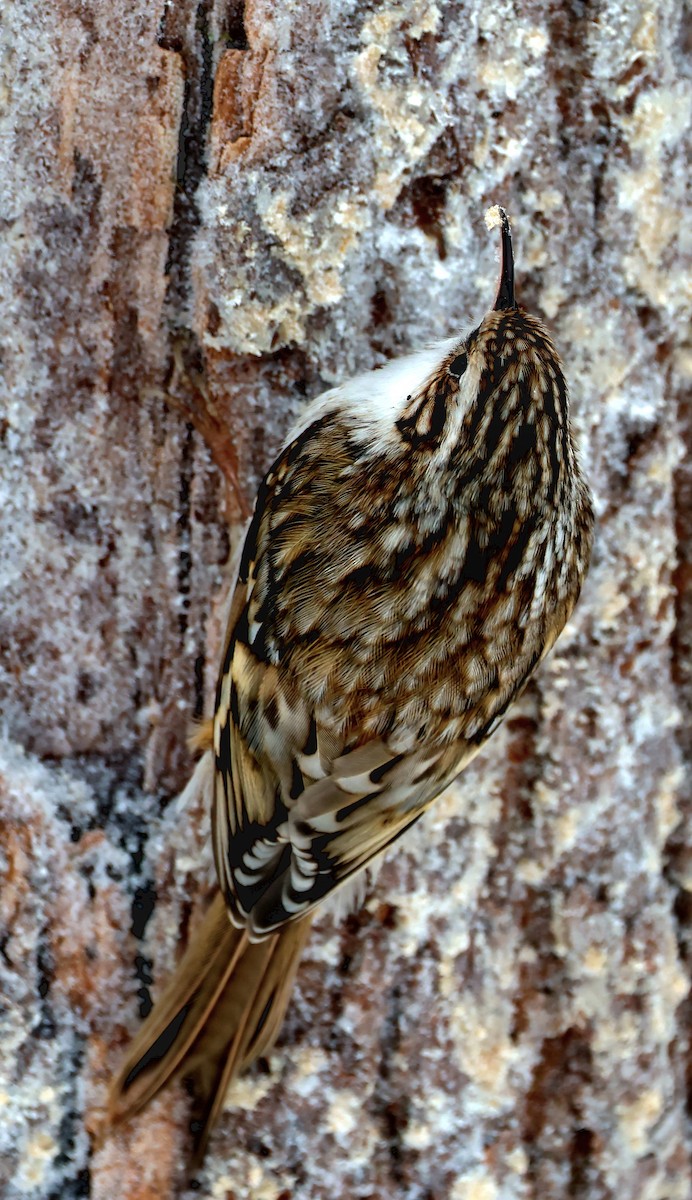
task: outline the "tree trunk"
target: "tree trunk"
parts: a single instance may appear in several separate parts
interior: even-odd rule
[[[241,1200],[424,1200],[687,1200],[691,1187],[685,1102],[689,1059],[690,805],[682,768],[689,708],[691,481],[682,464],[689,292],[680,237],[684,200],[684,138],[689,114],[678,4],[605,0],[510,6],[503,0],[433,2],[116,0],[5,5],[2,206],[3,241],[0,564],[0,1196],[145,1200],[185,1195],[186,1101],[182,1088],[163,1095],[136,1123],[99,1143],[105,1089],[127,1038],[173,963],[212,886],[207,812],[172,800],[191,772],[185,731],[212,703],[231,550],[262,474],[306,398],[405,349],[477,324],[493,297],[497,249],[482,220],[489,203],[503,203],[513,218],[520,299],[550,323],[566,365],[578,435],[598,503],[596,558],[576,617],[501,731],[380,874],[361,912],[344,920],[325,916],[314,930],[279,1047],[233,1088],[197,1194]]]

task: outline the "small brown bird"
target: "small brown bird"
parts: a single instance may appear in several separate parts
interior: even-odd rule
[[[556,349],[542,324],[515,304],[510,226],[504,210],[494,209],[494,223],[501,224],[501,272],[495,306],[471,333],[429,347],[329,391],[310,405],[260,487],[235,583],[213,719],[201,740],[212,799],[213,843],[220,890],[163,994],[130,1047],[111,1094],[111,1119],[118,1122],[140,1109],[176,1074],[190,1078],[197,1101],[196,1162],[200,1161],[230,1080],[268,1049],[278,1033],[316,906],[355,877],[414,823],[483,745],[560,633],[575,606],[588,565],[593,531],[592,505],[571,434],[566,383]]]

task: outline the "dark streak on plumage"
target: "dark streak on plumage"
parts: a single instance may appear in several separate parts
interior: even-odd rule
[[[275,697],[271,696],[265,707],[265,715],[268,723],[272,731],[276,731],[279,725],[279,714],[278,705]]]
[[[297,800],[304,790],[304,781],[302,773],[297,763],[293,760],[292,767],[292,781],[289,795],[292,800]]]
[[[129,1089],[140,1074],[155,1061],[164,1057],[177,1037],[184,1023],[190,1006],[186,1006],[181,1009],[125,1078],[123,1086],[125,1090]]]

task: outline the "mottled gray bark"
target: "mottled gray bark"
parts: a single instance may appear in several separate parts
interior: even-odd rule
[[[521,300],[549,321],[563,354],[599,519],[594,565],[577,616],[502,731],[390,862],[357,916],[323,919],[312,938],[279,1048],[233,1089],[202,1180],[201,1195],[244,1199],[687,1200],[692,1186],[685,1098],[689,1068],[690,806],[682,769],[690,682],[690,478],[681,462],[692,360],[684,342],[691,297],[681,232],[690,90],[683,72],[682,8],[673,0],[530,3],[324,0],[36,3],[6,6],[2,70],[2,336],[0,564],[0,1196],[150,1200],[184,1194],[185,1100],[175,1090],[90,1156],[87,1130],[98,1130],[106,1084],[130,1029],[169,969],[210,886],[207,813],[172,799],[188,777],[187,722],[211,703],[233,532],[289,422],[312,394],[390,355],[477,322],[493,296],[496,248],[481,219],[488,203],[502,202],[514,220]]]

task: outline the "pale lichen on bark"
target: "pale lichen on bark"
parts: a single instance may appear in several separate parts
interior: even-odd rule
[[[388,864],[358,915],[322,920],[307,951],[285,1031],[274,1054],[235,1086],[204,1172],[201,1195],[259,1200],[423,1196],[456,1200],[686,1200],[692,1185],[685,1100],[689,1074],[690,809],[683,765],[690,711],[689,476],[681,455],[691,415],[682,398],[692,370],[685,334],[691,303],[684,243],[684,150],[691,98],[677,4],[453,2],[185,1],[177,5],[114,2],[10,8],[3,61],[3,246],[0,543],[0,1194],[4,1197],[162,1198],[184,1193],[185,1097],[174,1091],[90,1157],[88,1130],[97,1130],[105,1087],[127,1033],[174,961],[212,879],[205,811],[173,798],[190,773],[184,733],[213,692],[231,545],[241,501],[214,463],[250,498],[284,431],[310,395],[366,366],[477,321],[492,293],[496,264],[482,213],[497,201],[513,216],[522,301],[549,320],[563,355],[599,519],[595,559],[578,614],[501,732]]]

